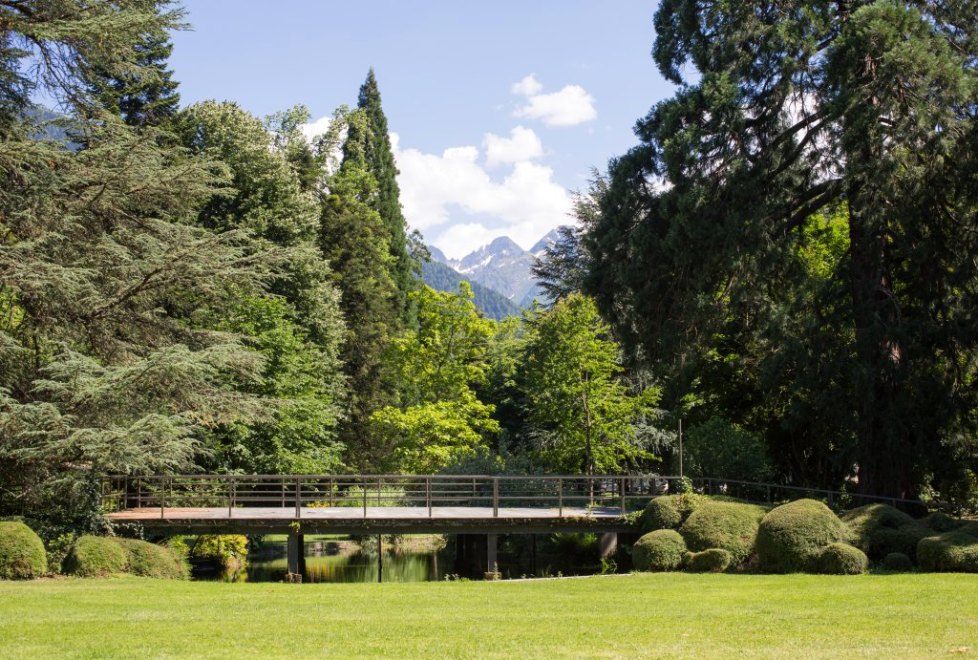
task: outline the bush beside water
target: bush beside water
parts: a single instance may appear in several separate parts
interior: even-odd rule
[[[179,557],[168,548],[144,541],[111,537],[82,536],[74,544],[64,561],[64,572],[82,577],[105,577],[127,573],[149,577],[171,579],[185,579],[188,574],[186,567]]]
[[[686,545],[682,537],[677,531],[669,529],[662,529],[645,534],[633,545],[632,552],[633,564],[638,571],[672,571],[681,568],[687,550]]]
[[[744,503],[717,501],[707,501],[690,514],[679,530],[690,550],[696,552],[719,548],[729,552],[735,565],[745,561],[752,553],[760,522],[767,511],[762,507]]]
[[[759,526],[756,547],[761,570],[774,573],[805,572],[816,568],[815,561],[823,549],[830,544],[847,540],[848,530],[839,518],[823,503],[809,499],[802,499],[779,506],[768,513],[762,520]]]
[[[22,522],[8,521],[0,521],[0,579],[31,579],[44,575],[48,569],[46,552],[43,543],[37,534]]]
[[[685,493],[680,495],[666,495],[653,498],[646,507],[641,518],[642,530],[648,532],[660,529],[678,529],[702,502],[708,501],[705,497],[691,493]]]

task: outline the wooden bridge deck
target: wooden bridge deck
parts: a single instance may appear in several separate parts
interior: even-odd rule
[[[579,508],[507,507],[447,506],[427,508],[406,506],[392,507],[302,507],[297,511],[295,507],[196,507],[133,508],[108,513],[106,517],[116,523],[137,523],[151,531],[167,533],[285,533],[299,525],[303,533],[343,533],[347,534],[378,533],[542,533],[554,531],[626,531],[628,527],[618,507]]]

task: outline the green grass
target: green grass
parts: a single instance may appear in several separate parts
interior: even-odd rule
[[[61,579],[25,583],[0,581],[0,656],[7,658],[75,657],[274,656],[379,655],[403,657],[454,656],[701,656],[890,657],[937,657],[955,653],[978,654],[978,576],[949,574],[868,575],[864,576],[646,574],[528,582],[298,585],[174,582],[129,577],[103,580]]]

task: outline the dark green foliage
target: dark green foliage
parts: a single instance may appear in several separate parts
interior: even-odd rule
[[[897,573],[908,572],[913,571],[913,563],[908,555],[898,552],[893,552],[886,555],[881,562],[881,566],[884,571]]]
[[[774,469],[763,441],[759,436],[723,419],[715,417],[689,428],[684,451],[687,453],[687,468],[692,476],[719,477],[736,480],[767,482],[774,476]]]
[[[919,522],[931,530],[939,533],[951,531],[958,528],[962,525],[962,521],[952,517],[942,512],[933,512],[922,518]]]
[[[30,579],[39,577],[47,573],[48,568],[46,552],[42,540],[28,526],[21,522],[11,521],[0,521],[0,579]]]
[[[727,550],[720,548],[711,548],[698,552],[687,553],[685,561],[686,569],[691,572],[698,573],[714,572],[716,573],[723,572],[734,566],[738,563],[735,559],[733,554]]]
[[[978,523],[969,523],[958,529],[922,539],[917,546],[917,563],[921,570],[937,572],[957,572],[978,573]]]
[[[86,535],[79,537],[65,559],[63,569],[65,573],[85,577],[105,577],[125,573],[129,565],[129,559],[127,549],[115,538]]]
[[[905,554],[912,558],[915,556],[918,542],[924,537],[932,535],[933,531],[907,514],[885,504],[870,504],[846,512],[840,517],[850,529],[854,545],[862,549],[872,559],[878,561],[888,554],[896,552]]]
[[[641,571],[669,571],[678,570],[682,565],[687,549],[682,536],[674,530],[668,529],[661,529],[644,535],[632,546],[632,559],[635,569]]]
[[[749,504],[730,502],[707,501],[690,514],[679,530],[690,550],[695,552],[718,548],[729,552],[735,565],[744,562],[752,553],[760,521],[765,516],[766,510],[762,507]]]
[[[978,234],[971,230],[978,216],[978,39],[978,17],[970,0],[941,2],[729,3],[664,0],[657,9],[654,57],[661,73],[679,86],[674,96],[654,106],[635,128],[640,144],[610,164],[609,180],[582,240],[588,256],[585,286],[635,360],[654,366],[670,386],[664,395],[667,408],[692,400],[701,419],[719,415],[761,434],[778,468],[796,484],[842,485],[855,464],[861,492],[915,498],[927,478],[949,493],[943,481],[951,473],[959,482],[976,463],[978,321]]]
[[[703,502],[703,498],[694,494],[685,494],[681,495],[666,495],[653,498],[646,507],[641,518],[641,526],[644,531],[651,531],[659,529],[679,529],[684,522]]]
[[[140,540],[119,538],[114,540],[127,552],[127,572],[140,576],[163,579],[186,579],[189,575],[189,568],[176,553],[167,547]]]
[[[407,294],[418,287],[414,272],[418,266],[408,253],[406,226],[399,199],[399,188],[396,178],[398,173],[392,151],[387,120],[382,107],[380,93],[374,72],[372,68],[360,89],[357,108],[363,112],[366,121],[350,123],[347,139],[343,147],[343,162],[356,164],[370,173],[376,183],[376,194],[371,196],[369,204],[378,214],[385,228],[386,245],[390,256],[389,273],[395,288],[395,307],[398,311],[402,325],[412,325],[414,312]]]
[[[760,523],[755,545],[761,570],[768,572],[783,573],[813,571],[817,557],[825,546],[847,539],[848,532],[844,524],[826,505],[814,500],[804,499],[779,506],[764,516]]]
[[[474,296],[473,301],[482,314],[491,319],[500,320],[513,316],[519,316],[521,312],[520,308],[501,294],[478,283],[468,280],[445,264],[429,260],[422,265],[422,278],[424,283],[437,291],[446,292],[457,292],[461,281],[469,282]]]
[[[817,573],[835,575],[857,575],[867,572],[869,560],[863,551],[846,543],[836,542],[824,547],[819,553],[815,562],[815,569]]]

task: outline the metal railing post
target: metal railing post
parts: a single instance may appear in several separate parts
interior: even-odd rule
[[[429,519],[432,517],[432,505],[431,482],[431,478],[426,476],[426,501],[428,512]]]
[[[367,503],[368,491],[366,478],[362,484],[363,494],[363,516],[365,520],[367,516]]]
[[[297,476],[295,478],[295,514],[297,519],[301,518],[301,477]]]
[[[559,513],[559,517],[563,518],[563,478],[558,478],[558,493]]]
[[[623,516],[626,514],[626,499],[625,490],[626,482],[623,476],[620,481],[621,512]]]
[[[235,493],[236,483],[236,477],[231,475],[228,490],[228,514],[229,520],[232,516],[232,512],[234,504]]]
[[[166,488],[166,479],[161,480],[160,493],[160,515],[161,519],[165,519],[165,510]]]
[[[493,517],[498,517],[499,499],[499,477],[493,477]]]

